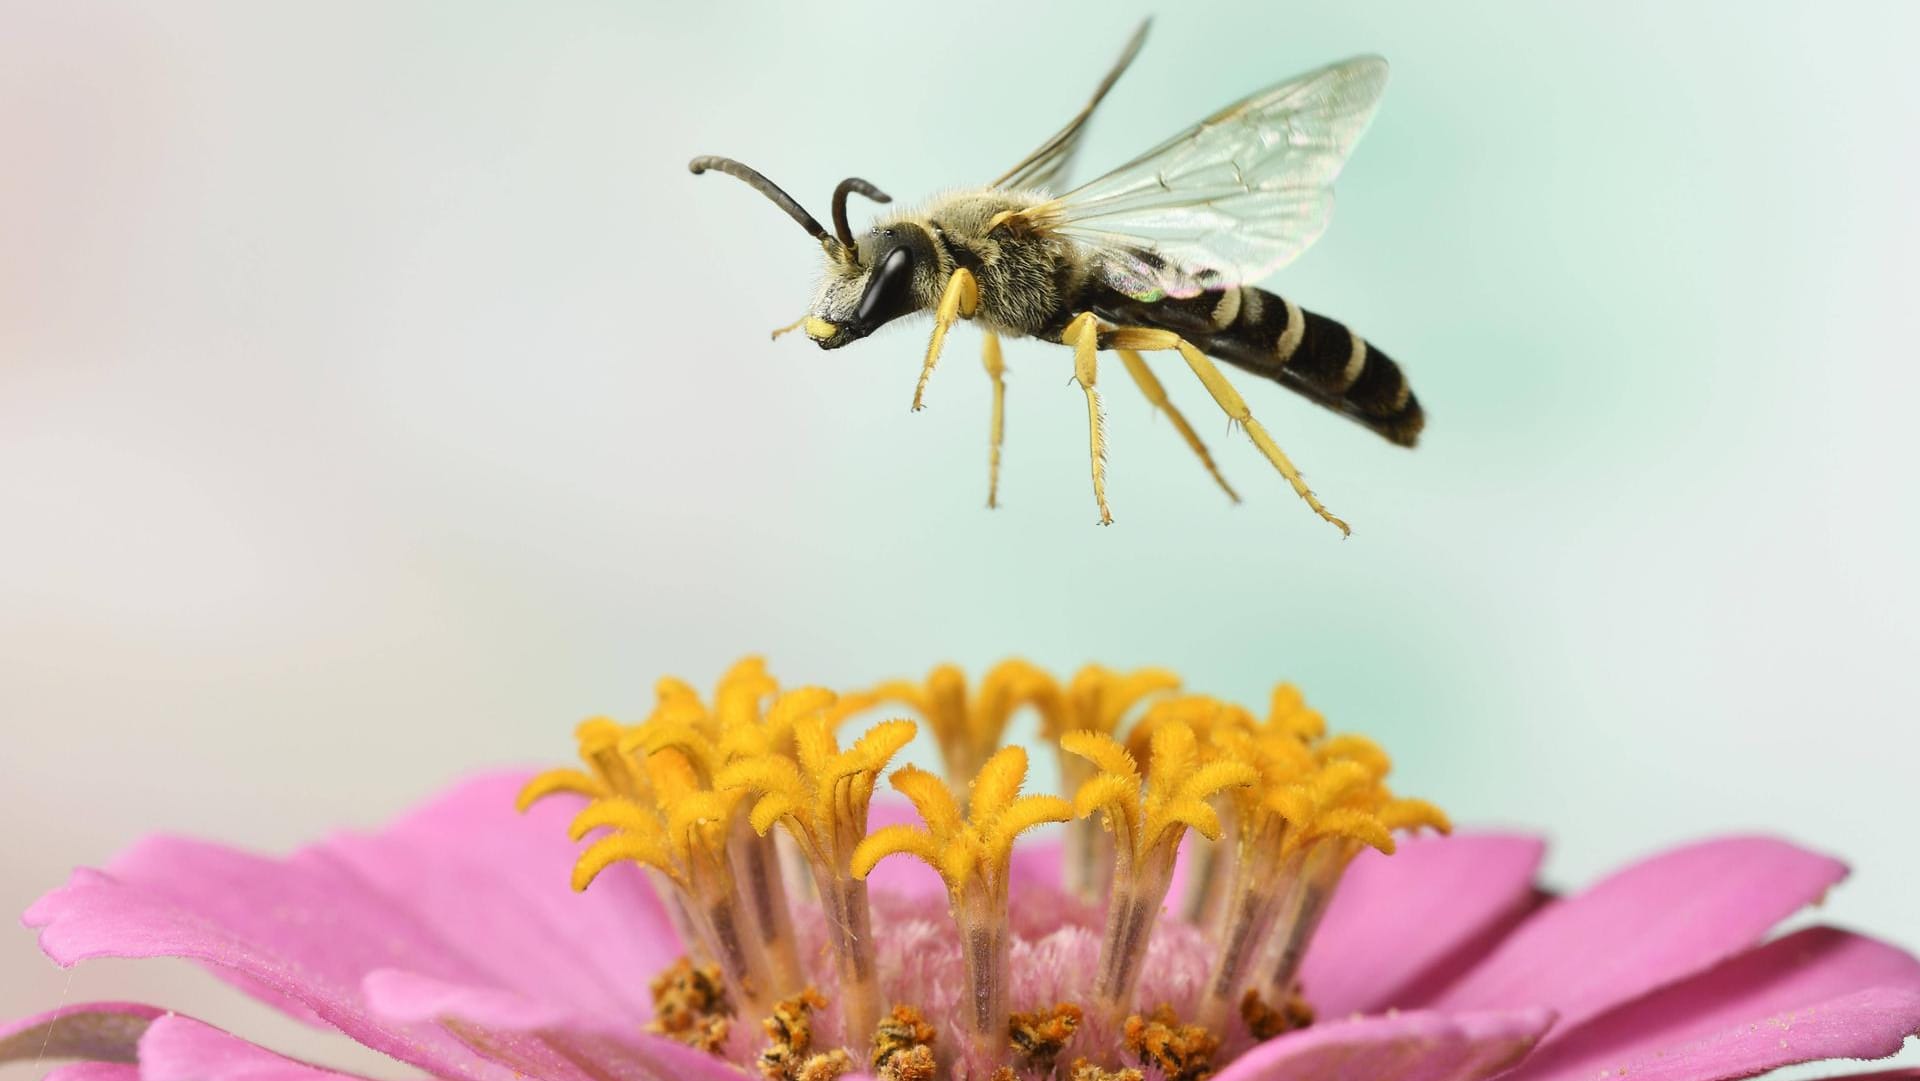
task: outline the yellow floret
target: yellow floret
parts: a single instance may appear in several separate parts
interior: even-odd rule
[[[1004,897],[1013,843],[1020,834],[1043,823],[1068,821],[1074,815],[1072,806],[1056,796],[1019,796],[1028,766],[1025,750],[1016,746],[1003,748],[986,761],[972,787],[972,807],[964,817],[951,790],[935,776],[910,765],[894,772],[889,782],[912,802],[927,826],[921,828],[896,824],[868,835],[854,851],[852,863],[854,876],[864,879],[881,858],[898,854],[919,858],[937,871],[956,898],[970,887],[984,887],[991,895]]]

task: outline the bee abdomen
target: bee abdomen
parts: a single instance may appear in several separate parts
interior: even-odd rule
[[[1390,357],[1341,322],[1299,307],[1292,301],[1249,285],[1216,295],[1215,326],[1207,351],[1247,370],[1283,382],[1348,415],[1396,443],[1412,446],[1424,424],[1424,414],[1401,368]],[[1238,303],[1229,298],[1237,291]]]
[[[1149,303],[1130,301],[1112,315],[1180,332],[1205,353],[1277,382],[1355,420],[1398,445],[1413,446],[1424,424],[1424,413],[1400,367],[1382,351],[1336,320],[1305,310],[1289,300],[1256,287],[1244,286],[1187,298],[1167,298]]]

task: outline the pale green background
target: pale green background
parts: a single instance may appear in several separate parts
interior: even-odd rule
[[[847,682],[1019,652],[1051,665],[1171,663],[1201,687],[1258,699],[1276,676],[1298,679],[1337,724],[1371,731],[1395,752],[1404,789],[1434,797],[1464,822],[1521,825],[1552,835],[1551,881],[1567,887],[1666,843],[1727,830],[1773,829],[1846,856],[1857,870],[1823,915],[1920,947],[1914,843],[1916,519],[1912,456],[1919,6],[1899,4],[1268,4],[1167,11],[1093,132],[1082,164],[1113,163],[1258,85],[1360,50],[1394,62],[1385,108],[1350,165],[1332,232],[1272,285],[1353,325],[1406,364],[1432,419],[1411,455],[1249,378],[1248,399],[1356,534],[1347,542],[1308,514],[1177,370],[1167,378],[1249,499],[1231,508],[1118,374],[1110,371],[1114,528],[1098,529],[1085,476],[1083,406],[1059,348],[1015,345],[1003,510],[984,511],[986,391],[972,331],[957,332],[924,414],[906,412],[925,324],[831,355],[764,332],[800,313],[818,255],[789,222],[731,180],[687,176],[690,155],[727,152],[763,168],[820,212],[833,182],[856,172],[907,198],[993,176],[1074,110],[1138,16],[1137,4],[824,8],[750,6],[0,3],[0,709],[7,835],[0,904],[7,912],[154,828],[279,850],[340,825],[371,826],[461,774],[497,763],[564,759],[580,715],[639,712],[662,671],[708,679],[739,651],[764,649],[792,679]],[[335,1064],[367,1063],[178,965],[96,963],[68,979],[19,931],[0,934],[0,1015],[93,998],[152,998]]]

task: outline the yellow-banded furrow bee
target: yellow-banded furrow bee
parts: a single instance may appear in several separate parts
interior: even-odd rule
[[[1176,351],[1225,412],[1318,514],[1347,533],[1347,525],[1327,511],[1210,357],[1274,380],[1404,446],[1412,446],[1424,423],[1421,409],[1396,363],[1341,324],[1252,285],[1295,257],[1323,233],[1331,213],[1333,181],[1371,118],[1388,75],[1385,60],[1367,55],[1334,64],[1246,97],[1091,182],[1054,194],[1094,110],[1140,49],[1147,27],[1143,24],[1081,112],[1024,160],[987,186],[944,195],[919,210],[887,215],[856,237],[846,218],[850,194],[889,203],[883,191],[858,177],[843,181],[832,194],[832,233],[765,176],[731,159],[704,156],[691,162],[692,172],[722,171],[750,184],[792,216],[826,251],[826,273],[800,326],[825,350],[845,345],[902,316],[930,310],[935,323],[911,406],[918,411],[948,331],[960,319],[971,319],[987,333],[982,360],[994,385],[988,505],[996,503],[1005,396],[999,336],[1028,336],[1069,346],[1088,409],[1093,486],[1102,524],[1112,521],[1105,492],[1103,423],[1096,383],[1097,353],[1112,350],[1151,404],[1165,413],[1228,497],[1238,500],[1194,430],[1174,407],[1140,352]]]

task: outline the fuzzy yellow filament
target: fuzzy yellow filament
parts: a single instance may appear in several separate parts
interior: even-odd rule
[[[1081,817],[1099,816],[1110,831],[1115,855],[1105,938],[1093,990],[1096,1008],[1105,1012],[1116,1028],[1132,1010],[1132,998],[1151,934],[1169,886],[1180,841],[1190,827],[1210,840],[1219,840],[1222,826],[1209,800],[1227,789],[1255,784],[1260,775],[1250,764],[1225,760],[1205,761],[1191,727],[1174,721],[1155,728],[1150,743],[1149,775],[1143,780],[1132,756],[1108,734],[1092,731],[1069,732],[1060,738],[1062,750],[1091,764],[1096,772],[1075,792],[1074,811]]]
[[[1082,667],[1064,686],[1049,679],[1039,685],[1031,698],[1042,719],[1042,736],[1057,741],[1071,732],[1087,731],[1116,737],[1130,714],[1149,698],[1178,689],[1181,679],[1166,669],[1148,668],[1119,672],[1094,663]],[[1067,890],[1089,898],[1103,894],[1112,862],[1106,841],[1107,836],[1096,819],[1086,815],[1067,826],[1063,873]],[[1059,760],[1064,790],[1074,793],[1095,776],[1096,766],[1077,755],[1063,754]]]
[[[792,717],[797,711],[790,697],[785,708],[769,708],[763,715],[762,704],[777,688],[759,658],[749,657],[735,665],[720,679],[709,711],[695,693],[677,680],[661,681],[659,705],[647,723],[628,736],[628,744],[653,755],[669,749],[678,750],[691,764],[701,789],[716,789],[716,778],[731,760],[785,747],[790,741]],[[735,815],[727,821],[729,849],[740,891],[748,906],[747,927],[769,964],[776,994],[782,998],[799,992],[806,984],[792,927],[790,904],[773,839],[755,835],[744,816]],[[795,692],[818,695],[830,692]]]
[[[1315,748],[1282,726],[1273,725],[1233,741],[1241,754],[1261,768],[1261,782],[1236,801],[1236,860],[1219,951],[1201,1003],[1200,1024],[1219,1031],[1236,1008],[1254,965],[1278,926],[1268,984],[1279,979],[1281,996],[1288,992],[1306,943],[1348,862],[1367,846],[1392,854],[1394,831],[1428,826],[1446,830],[1446,819],[1424,802],[1395,800],[1382,782],[1391,763],[1377,746],[1361,737],[1337,736]]]
[[[517,796],[517,809],[523,813],[540,800],[559,794],[580,795],[592,800],[624,799],[641,806],[654,806],[655,799],[647,762],[620,749],[626,728],[606,717],[594,717],[575,727],[580,757],[589,771],[567,768],[547,770],[530,779]],[[658,868],[645,866],[646,877],[665,908],[675,931],[697,962],[708,958],[705,935],[700,932],[683,892]]]
[[[1228,840],[1203,840],[1192,845],[1184,895],[1179,901],[1179,911],[1185,920],[1212,931],[1222,919],[1228,884],[1232,879],[1236,847],[1232,840],[1237,804],[1227,800],[1214,801],[1227,826]],[[1179,720],[1192,725],[1203,743],[1220,748],[1257,730],[1250,716],[1244,708],[1201,696],[1188,696],[1158,702],[1143,720],[1139,730],[1149,736],[1154,726],[1167,720]],[[1321,714],[1309,707],[1297,687],[1290,683],[1280,683],[1271,690],[1268,715],[1257,731],[1276,736],[1291,736],[1296,743],[1308,743],[1321,738],[1326,730]]]
[[[738,759],[723,769],[717,781],[722,787],[759,793],[748,818],[754,831],[764,836],[777,823],[786,829],[804,855],[823,907],[839,973],[844,1045],[857,1056],[863,1054],[879,1021],[882,1006],[875,967],[866,882],[854,874],[854,852],[865,836],[869,804],[878,775],[917,732],[913,722],[897,719],[876,725],[843,753],[832,734],[834,696],[821,692],[799,692],[776,701],[773,714],[791,714],[794,753],[767,752]]]
[[[893,773],[889,782],[915,805],[926,828],[896,825],[877,830],[858,845],[853,854],[853,875],[864,880],[879,860],[890,855],[906,855],[921,860],[938,872],[947,888],[951,912],[959,929],[969,992],[964,1016],[970,1061],[982,1076],[1004,1063],[1008,1053],[1008,981],[1011,938],[1008,919],[1008,879],[1014,839],[1043,823],[1069,821],[1073,807],[1058,796],[1020,796],[1029,764],[1024,749],[1014,746],[1001,749],[986,760],[973,782],[965,816],[954,793],[936,777],[910,765]]]
[[[958,788],[976,775],[1000,744],[1011,716],[1053,685],[1051,677],[1025,660],[1006,660],[990,668],[970,694],[964,672],[954,664],[936,666],[922,682],[895,680],[876,685],[866,697],[867,701],[902,705],[923,719],[939,747],[947,779]]]
[[[1293,992],[1306,948],[1328,908],[1347,865],[1367,846],[1350,837],[1335,835],[1310,846],[1302,860],[1300,872],[1280,901],[1276,926],[1263,963],[1266,974],[1260,992],[1268,1003],[1283,1003]],[[1451,830],[1449,820],[1438,808],[1423,800],[1387,798],[1374,813],[1375,820],[1389,833],[1410,832],[1423,828],[1444,832]]]
[[[662,679],[652,715],[635,727],[596,717],[577,728],[581,767],[542,772],[523,787],[521,807],[562,792],[587,797],[570,833],[590,842],[576,863],[572,884],[583,889],[614,862],[640,864],[664,900],[690,953],[718,965],[734,1014],[764,1020],[808,987],[773,832],[780,825],[793,872],[818,895],[836,965],[844,1050],[863,1058],[884,1010],[866,878],[884,856],[912,855],[940,874],[958,930],[967,990],[954,1040],[956,1073],[984,1078],[1009,1064],[1010,865],[1015,838],[1044,822],[1069,822],[1068,882],[1107,902],[1105,937],[1085,1006],[1115,1029],[1135,1012],[1141,970],[1183,838],[1196,834],[1187,868],[1202,885],[1183,899],[1183,911],[1219,944],[1197,1008],[1195,1032],[1225,1034],[1245,995],[1257,994],[1282,1013],[1294,999],[1301,960],[1350,862],[1368,846],[1391,854],[1396,832],[1449,826],[1436,807],[1394,796],[1384,782],[1392,764],[1380,748],[1362,736],[1326,736],[1324,722],[1289,684],[1276,687],[1265,720],[1218,698],[1177,694],[1178,677],[1156,668],[1122,673],[1090,665],[1064,684],[1021,660],[993,667],[971,692],[958,668],[937,667],[922,684],[889,683],[857,696],[808,687],[782,693],[759,661],[750,657],[727,672],[708,701],[681,680]],[[841,720],[889,698],[917,711],[937,738],[952,784],[910,765],[891,773],[890,784],[913,803],[925,825],[865,830],[878,778],[916,736],[911,720],[881,721],[844,748],[834,734]],[[1020,794],[1029,768],[1025,750],[998,746],[1013,713],[1029,706],[1041,715],[1043,735],[1056,744],[1074,799]]]
[[[779,997],[736,881],[728,849],[741,794],[702,791],[691,767],[674,751],[651,757],[657,800],[650,806],[622,798],[595,800],[576,817],[570,831],[575,840],[605,830],[576,861],[573,888],[584,891],[606,868],[618,862],[634,862],[657,869],[685,894],[701,938],[721,968],[731,996],[753,1016],[766,1012]]]

